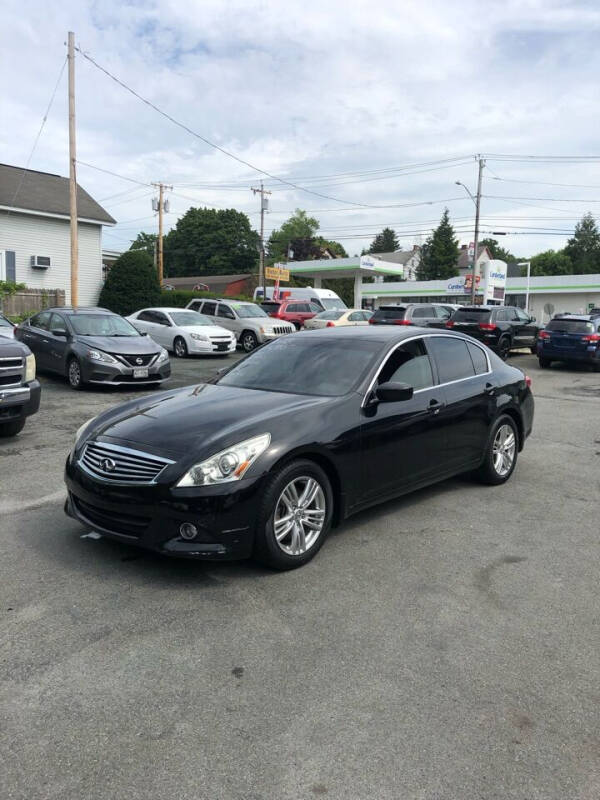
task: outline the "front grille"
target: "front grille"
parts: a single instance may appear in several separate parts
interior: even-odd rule
[[[144,532],[150,522],[150,518],[131,515],[112,511],[88,504],[74,495],[71,495],[72,501],[77,509],[91,524],[110,531],[132,537],[139,538]]]
[[[128,366],[135,367],[147,366],[155,359],[157,354],[149,354],[129,355],[113,353],[113,356]]]
[[[0,386],[12,386],[21,385],[22,377],[21,373],[12,375],[8,374],[4,374],[0,372]]]
[[[273,328],[273,332],[276,334],[285,334],[290,333],[290,329],[287,327],[278,326]]]
[[[24,359],[21,357],[6,357],[4,358],[0,358],[0,371],[5,371],[9,370],[22,369],[24,365]]]
[[[138,484],[150,484],[154,482],[165,467],[175,462],[170,460],[127,448],[114,445],[96,442],[90,442],[85,445],[83,453],[79,461],[80,465],[90,474],[105,481],[117,483]]]
[[[231,337],[217,336],[212,336],[214,337],[210,337],[211,342],[216,343],[230,343],[231,341]]]

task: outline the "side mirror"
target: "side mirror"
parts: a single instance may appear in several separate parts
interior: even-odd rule
[[[64,338],[68,338],[68,333],[66,330],[62,329],[58,329],[51,332],[55,336],[56,336]]]
[[[379,402],[386,403],[397,402],[409,400],[413,397],[414,388],[406,383],[392,382],[387,382],[378,386],[375,393],[376,397]]]

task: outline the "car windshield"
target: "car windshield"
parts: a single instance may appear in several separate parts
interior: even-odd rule
[[[376,353],[382,348],[379,342],[356,339],[337,339],[321,340],[308,335],[283,337],[259,349],[236,365],[217,381],[220,385],[234,386],[243,388],[308,395],[327,396],[341,396],[352,390],[358,383],[365,372],[376,359]]]
[[[345,303],[339,298],[335,299],[327,298],[319,298],[318,301],[325,309],[346,309],[347,307]]]
[[[268,315],[264,310],[254,303],[231,303],[230,305],[234,310],[239,318],[244,318],[263,317],[267,317]]]
[[[214,323],[206,316],[200,313],[192,311],[184,311],[180,312],[170,312],[170,316],[175,325],[180,327],[193,326],[201,326],[214,325]]]
[[[471,308],[464,309],[460,309],[454,312],[452,319],[453,321],[476,322],[474,323],[484,322],[489,319],[491,313],[489,309]]]
[[[109,336],[138,337],[142,335],[125,319],[117,315],[107,314],[92,314],[85,313],[81,314],[73,314],[69,315],[69,321],[73,328],[76,334],[88,336]]]
[[[336,320],[340,318],[345,312],[342,310],[338,310],[334,311],[330,310],[331,311],[326,311],[319,313],[316,317],[316,319],[325,320]]]
[[[581,334],[594,333],[594,323],[583,320],[571,319],[565,318],[567,319],[554,319],[549,322],[547,326],[547,330],[554,331],[561,331],[569,333]]]

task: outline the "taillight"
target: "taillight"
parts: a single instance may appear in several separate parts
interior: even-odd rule
[[[551,334],[549,331],[543,330],[538,333],[538,338],[544,340],[549,339],[551,338]]]
[[[531,389],[532,383],[531,377],[526,374],[525,376],[525,380],[527,387]]]
[[[370,319],[369,317],[368,323],[371,324],[376,324],[374,319],[371,317]]]
[[[479,329],[482,330],[491,331],[496,330],[497,326],[493,323],[484,323],[482,322],[478,324]]]
[[[326,327],[335,327],[334,323],[332,321],[328,321],[326,325]]]
[[[582,342],[592,343],[596,342],[600,342],[600,334],[596,333],[595,334],[587,335],[582,337]]]
[[[412,322],[408,320],[404,319],[396,319],[398,320],[394,320],[394,324],[399,325],[412,325]]]
[[[451,328],[455,325],[454,321],[450,320],[447,320],[445,324],[446,328]]]

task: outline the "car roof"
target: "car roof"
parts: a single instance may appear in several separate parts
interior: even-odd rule
[[[370,340],[383,342],[394,341],[400,341],[422,335],[433,336],[450,336],[472,342],[473,338],[458,331],[435,329],[429,327],[409,326],[411,327],[378,325],[374,326],[342,326],[325,329],[321,328],[308,330],[303,330],[294,336],[309,336],[322,339],[343,338]]]
[[[92,313],[95,314],[118,315],[108,309],[100,307],[82,307],[63,306],[59,307],[50,307],[42,310],[51,312],[64,313],[68,315]]]
[[[568,313],[570,314],[563,314],[555,315],[550,321],[565,319],[590,322],[593,318],[589,315],[580,315],[574,314]]]
[[[147,307],[142,309],[134,313],[139,313],[143,311],[157,311],[170,313],[173,312],[186,311],[190,312],[190,309],[183,307]],[[192,313],[197,313],[196,311]]]

